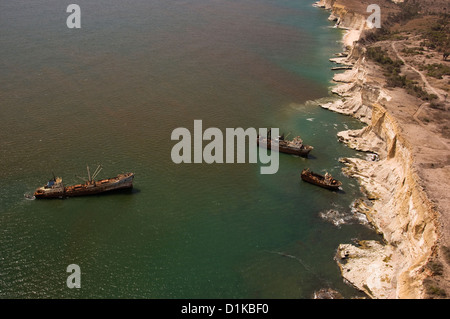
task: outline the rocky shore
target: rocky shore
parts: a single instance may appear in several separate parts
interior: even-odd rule
[[[420,140],[410,134],[417,131],[419,126],[414,122],[413,115],[405,113],[399,116],[392,111],[403,101],[408,100],[406,92],[392,92],[384,87],[383,76],[373,63],[369,63],[365,55],[365,48],[355,42],[364,30],[370,27],[366,23],[367,15],[352,10],[336,0],[321,0],[314,5],[330,11],[330,20],[336,21],[336,26],[348,30],[343,40],[346,51],[332,61],[346,66],[347,71],[335,75],[334,81],[338,83],[332,90],[339,98],[321,106],[332,111],[352,116],[367,124],[363,129],[346,131],[338,133],[338,138],[352,148],[375,154],[370,161],[356,158],[344,158],[340,160],[345,164],[344,173],[358,180],[366,197],[365,201],[360,201],[359,211],[366,215],[371,225],[383,236],[384,242],[362,241],[357,245],[351,244],[341,244],[337,249],[336,259],[344,279],[372,298],[425,298],[424,280],[431,275],[427,265],[435,256],[442,233],[437,204],[431,201],[425,189],[426,184],[418,171],[422,160],[415,155],[419,150]],[[416,135],[425,134],[419,131]],[[440,145],[433,148],[439,150]]]

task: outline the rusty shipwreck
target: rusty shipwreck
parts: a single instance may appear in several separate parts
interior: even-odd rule
[[[302,180],[315,185],[331,190],[337,190],[342,186],[342,182],[339,181],[333,178],[330,174],[326,173],[325,175],[318,174],[313,172],[308,169],[303,169],[301,173],[301,178]]]
[[[115,177],[98,180],[96,181],[95,179],[102,168],[101,168],[100,164],[92,175],[89,173],[89,167],[87,167],[88,173],[88,179],[84,183],[68,186],[64,186],[62,178],[53,176],[53,179],[49,180],[47,184],[35,190],[34,195],[35,199],[60,198],[82,196],[98,194],[119,190],[131,189],[133,186],[134,173],[128,173],[120,174]]]
[[[270,130],[267,137],[258,136],[257,143],[260,147],[265,147],[263,148],[271,149],[272,143],[278,143],[278,152],[285,153],[295,155],[303,157],[307,157],[311,150],[313,150],[313,146],[308,145],[304,144],[302,139],[298,136],[291,140],[286,140],[284,134],[274,139],[272,139]]]

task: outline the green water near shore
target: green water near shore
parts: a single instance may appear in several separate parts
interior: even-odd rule
[[[0,298],[310,298],[316,289],[331,287],[350,297],[359,293],[344,283],[333,258],[338,245],[355,239],[372,239],[377,237],[367,226],[354,222],[337,227],[319,216],[331,208],[351,217],[351,202],[361,195],[356,181],[342,175],[339,157],[362,155],[337,142],[336,132],[362,126],[357,120],[324,110],[311,101],[328,96],[332,73],[328,59],[341,50],[341,31],[331,28],[326,12],[313,7],[309,1],[204,1],[135,1],[125,4],[119,1],[78,1],[82,11],[82,29],[70,31],[65,25],[65,4],[48,1],[18,1],[2,5],[0,16],[0,68],[1,98],[0,163]],[[171,160],[171,132],[179,126],[193,130],[194,119],[203,119],[203,128],[274,127],[300,136],[315,148],[308,159],[281,154],[279,172],[273,175],[260,175],[259,164],[174,164]],[[46,182],[53,172],[69,184],[78,182],[76,175],[84,175],[86,163],[93,167],[99,162],[105,167],[99,177],[110,177],[129,170],[135,173],[134,190],[130,193],[46,201],[28,200],[23,196]],[[305,166],[320,172],[328,171],[343,182],[343,192],[332,192],[301,182],[299,173]],[[81,269],[82,289],[68,289],[66,266],[77,263]]]

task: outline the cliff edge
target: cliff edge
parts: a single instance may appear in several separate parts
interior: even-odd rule
[[[362,241],[357,245],[341,244],[337,250],[336,259],[343,277],[351,284],[373,298],[425,298],[444,297],[450,292],[449,270],[450,263],[445,255],[449,241],[449,197],[446,193],[446,180],[450,178],[450,155],[448,137],[433,125],[427,126],[417,115],[431,104],[411,95],[403,89],[387,87],[385,71],[367,58],[367,46],[356,42],[364,31],[371,28],[366,19],[371,14],[366,10],[370,2],[347,0],[321,0],[315,4],[330,11],[330,20],[336,21],[337,26],[348,30],[343,42],[347,50],[344,58],[334,60],[351,68],[335,76],[334,81],[338,84],[331,90],[340,98],[321,107],[352,116],[367,124],[362,130],[338,132],[338,138],[352,148],[375,154],[370,160],[346,158],[340,160],[345,164],[344,173],[358,180],[367,200],[360,202],[358,209],[366,215],[370,223],[384,237],[384,242]],[[423,84],[424,91],[432,90],[437,93],[444,110],[449,109],[445,90]],[[402,60],[396,47],[396,40],[388,39],[381,44]],[[395,4],[387,0],[382,7],[387,12],[399,12]],[[420,72],[403,60],[402,73]],[[449,123],[448,118],[444,118],[444,125]],[[426,77],[421,80],[427,82]]]

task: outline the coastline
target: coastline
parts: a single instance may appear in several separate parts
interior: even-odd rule
[[[339,244],[335,258],[344,280],[372,298],[425,298],[424,282],[431,274],[426,266],[435,255],[441,235],[437,207],[430,200],[425,189],[423,180],[418,173],[418,167],[414,154],[416,147],[409,138],[403,121],[395,116],[386,106],[395,97],[382,86],[382,74],[366,61],[363,47],[355,43],[359,38],[363,30],[368,29],[366,18],[363,14],[355,12],[334,0],[320,0],[313,5],[330,11],[329,20],[336,21],[336,27],[348,30],[343,37],[344,56],[330,60],[349,67],[345,72],[335,75],[333,80],[338,83],[331,91],[340,98],[320,106],[329,110],[354,117],[368,125],[360,130],[350,130],[337,133],[339,140],[354,149],[374,154],[372,160],[365,160],[354,158],[344,158],[340,160],[345,165],[343,172],[347,175],[357,179],[365,196],[364,200],[358,201],[358,211],[366,215],[373,228],[383,236],[384,242],[362,241],[357,244]]]

